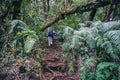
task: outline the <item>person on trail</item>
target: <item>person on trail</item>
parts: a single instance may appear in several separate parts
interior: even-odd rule
[[[47,34],[48,38],[48,46],[52,46],[53,44],[53,39],[57,39],[57,33],[55,31],[52,31],[48,32],[48,36]]]

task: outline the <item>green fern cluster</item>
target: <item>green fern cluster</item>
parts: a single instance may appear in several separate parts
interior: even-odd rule
[[[99,61],[93,58],[91,58],[86,60],[85,61],[85,62],[81,68],[80,71],[82,73],[80,73],[82,80],[118,80],[118,66],[119,68],[118,64],[110,62],[102,62],[97,65],[95,64]],[[90,68],[91,66],[91,68],[94,67],[92,71]],[[91,63],[88,63],[89,62]]]
[[[108,62],[103,62],[99,64],[98,63],[97,69],[95,74],[96,76],[96,80],[118,80],[118,65],[114,63]]]
[[[24,46],[24,52],[26,53],[30,53],[33,48],[34,44],[37,42],[38,38],[38,36],[37,36],[35,31],[30,30],[29,28],[23,21],[19,20],[14,20],[10,22],[11,28],[10,26],[9,34],[11,34],[15,36],[15,39],[14,37],[12,44],[13,42],[12,46],[13,44],[14,48],[20,47]],[[20,45],[17,45],[18,44]]]
[[[71,58],[70,55],[75,59],[73,59],[70,61],[77,59],[75,58],[79,55],[82,55],[83,57],[82,59],[84,63],[80,71],[82,80],[109,80],[113,79],[114,80],[118,80],[118,65],[111,62],[115,62],[115,60],[120,60],[120,25],[120,20],[116,21],[114,21],[103,23],[99,21],[97,22],[92,22],[92,23],[89,28],[84,26],[86,25],[83,23],[81,23],[79,24],[80,28],[81,29],[75,30],[69,27],[65,28],[64,34],[63,34],[65,41],[63,45],[63,49],[65,52],[64,56]],[[106,62],[101,63],[99,62],[104,61]],[[113,72],[112,74],[112,71],[115,71],[115,73]],[[69,60],[68,58],[65,59]],[[74,66],[75,64],[71,65]],[[75,57],[73,57],[74,55]]]
[[[91,28],[82,27],[78,30],[73,30],[73,29],[69,27],[65,28],[65,30],[63,36],[64,36],[66,40],[65,44],[63,44],[63,48],[66,50],[65,48],[68,43],[69,46],[67,47],[69,50],[74,48],[75,49],[81,53],[84,48],[86,51],[85,46],[89,48],[89,50],[91,50],[97,47],[100,48],[104,48],[106,53],[108,53],[108,55],[109,55],[113,58],[118,58],[119,53],[117,52],[120,52],[120,32],[119,28],[120,24],[120,21],[115,21],[117,22],[112,21],[114,22],[109,22],[105,23],[99,22],[91,23],[93,24],[89,27]],[[80,50],[81,48],[81,51]]]

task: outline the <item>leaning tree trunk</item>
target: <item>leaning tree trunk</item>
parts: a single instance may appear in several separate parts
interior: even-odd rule
[[[115,1],[113,0],[101,0],[97,1],[91,2],[85,5],[81,5],[73,8],[71,9],[67,9],[63,11],[62,11],[57,14],[56,15],[52,21],[47,21],[40,29],[40,31],[43,31],[52,25],[60,20],[65,18],[65,16],[76,13],[81,13],[89,11],[96,9],[100,7],[103,7],[110,4],[112,2],[110,1]],[[119,4],[120,0],[118,0],[118,2]],[[95,12],[94,11],[94,13],[95,13]],[[93,16],[94,16],[94,15],[93,14]],[[92,19],[92,18],[91,17],[91,19]]]

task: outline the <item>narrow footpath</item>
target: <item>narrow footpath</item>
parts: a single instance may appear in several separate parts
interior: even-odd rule
[[[43,54],[44,59],[43,60],[44,68],[42,76],[43,76],[43,80],[79,80],[78,76],[76,75],[78,74],[74,74],[70,76],[67,74],[68,68],[67,70],[67,66],[68,64],[64,62],[63,58],[61,57],[62,51],[61,47],[57,45],[57,41],[56,43],[55,41],[54,46],[50,47],[47,47],[45,48],[43,53],[44,55]]]

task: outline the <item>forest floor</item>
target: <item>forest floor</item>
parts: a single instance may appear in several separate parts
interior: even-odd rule
[[[62,50],[61,48],[58,44],[57,46],[57,42],[54,42],[54,45],[51,47],[45,47],[44,50],[43,55],[44,53],[43,57],[44,55],[44,61],[43,59],[44,64],[43,79],[44,80],[79,80],[79,78],[77,72],[73,73],[75,74],[69,75],[68,74],[68,67],[67,69],[68,63],[64,61],[62,57],[61,58]]]
[[[41,70],[39,71],[39,68],[34,68],[36,67],[36,63],[35,58],[36,60],[35,54],[28,55],[32,58],[25,60],[27,59],[19,58],[21,59],[17,58],[16,59],[16,60],[12,62],[6,62],[11,56],[15,56],[15,54],[11,54],[6,56],[2,61],[1,63],[0,61],[0,80],[76,80],[80,80],[78,75],[77,71],[72,74],[73,75],[68,75],[68,63],[64,61],[64,60],[61,55],[62,53],[62,49],[58,43],[59,42],[55,41],[53,46],[50,47],[46,46],[42,46],[42,59],[43,57],[41,65],[42,67],[40,69],[43,68],[42,69],[42,74],[41,71]],[[41,79],[35,75],[38,73],[41,73]],[[27,71],[32,68],[37,71],[36,72],[34,71]]]

